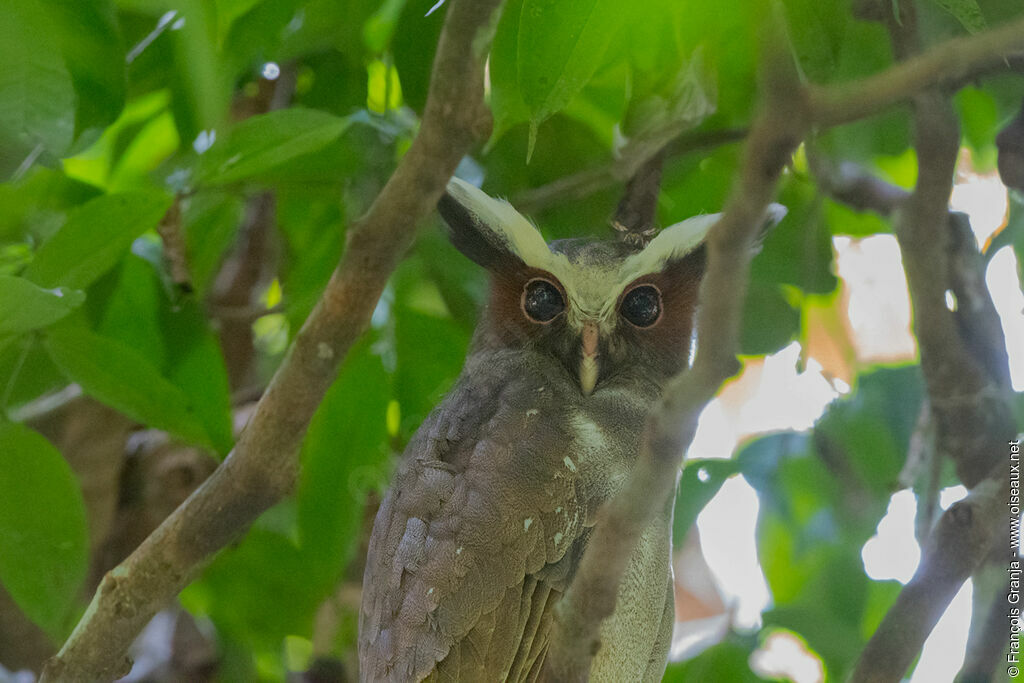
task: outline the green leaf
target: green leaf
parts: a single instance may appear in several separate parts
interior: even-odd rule
[[[607,49],[621,26],[622,6],[610,0],[524,0],[520,15],[516,48],[516,63],[519,89],[534,126],[565,107],[571,98],[583,88],[601,64]]]
[[[848,3],[844,0],[783,0],[787,18],[788,34],[793,48],[805,73],[812,82],[824,82],[832,75],[839,62],[848,24],[852,23],[853,18],[850,13]]]
[[[73,2],[62,0],[40,0],[50,22],[50,29],[58,42],[73,83],[76,103],[75,114],[75,137],[87,130],[106,126],[116,119],[125,102],[125,57],[123,44],[118,30],[116,10],[111,0],[92,0]]]
[[[26,615],[57,641],[65,636],[69,618],[88,568],[88,539],[84,503],[78,483],[63,457],[44,437],[20,424],[0,423],[0,581]]]
[[[312,420],[301,450],[302,471],[297,494],[300,547],[308,560],[306,573],[308,580],[319,583],[326,597],[347,564],[359,541],[366,491],[383,488],[388,476],[386,413],[390,396],[389,381],[380,357],[372,351],[373,337],[364,340],[350,352],[338,378],[331,387]]]
[[[931,0],[941,7],[958,20],[965,29],[972,34],[980,32],[988,27],[977,0]]]
[[[530,118],[530,114],[519,87],[517,60],[519,25],[524,0],[509,0],[504,9],[492,45],[489,66],[491,89],[490,105],[494,115],[494,129],[488,147],[492,147],[513,126]]]
[[[157,192],[132,192],[100,196],[71,211],[64,226],[40,248],[25,274],[27,278],[45,287],[64,286],[83,289],[112,268],[131,244],[134,239],[144,232],[154,228],[166,212],[171,200],[167,195]]]
[[[244,204],[237,196],[212,191],[199,193],[182,201],[182,224],[185,240],[188,264],[193,286],[201,296],[208,292],[228,250],[234,242],[243,219]]]
[[[263,516],[241,542],[220,552],[198,581],[193,582],[182,594],[182,601],[192,613],[208,615],[217,626],[218,636],[226,636],[259,653],[280,651],[282,639],[291,634],[311,638],[316,611],[325,598],[320,586],[302,579],[308,572],[308,562],[291,539],[279,531],[268,528],[267,518],[280,510],[275,507]]]
[[[83,327],[59,326],[47,331],[45,347],[54,361],[72,380],[79,383],[86,392],[102,402],[149,426],[167,431],[187,442],[210,448],[211,441],[201,421],[192,411],[187,397],[181,390],[161,375],[148,359],[126,344],[99,335]]]
[[[786,217],[765,239],[762,253],[753,261],[751,279],[763,283],[769,282],[796,286],[808,294],[827,294],[834,290],[838,282],[832,271],[833,261],[832,236],[824,219],[823,199],[810,184],[791,178],[782,189],[778,200],[789,209]]]
[[[232,77],[223,62],[217,39],[217,8],[215,3],[204,0],[178,0],[173,8],[178,11],[175,20],[182,22],[178,29],[170,31],[168,37],[174,45],[174,68],[170,73],[174,95],[170,101],[182,140],[191,144],[200,132],[219,131],[226,121],[232,94]]]
[[[747,355],[759,355],[775,353],[795,339],[800,331],[800,311],[791,306],[784,295],[780,286],[771,282],[752,280],[745,298],[740,341],[740,353]]]
[[[719,682],[726,683],[757,683],[764,680],[750,669],[749,659],[756,646],[756,642],[742,642],[743,639],[734,636],[725,642],[713,646],[687,661],[670,663],[662,680],[665,683]]]
[[[703,459],[687,461],[682,472],[674,507],[672,542],[674,547],[682,547],[684,540],[702,510],[718,492],[727,479],[739,471],[741,462],[736,459]]]
[[[971,147],[973,165],[977,168],[980,162],[990,168],[995,167],[995,136],[999,129],[999,113],[996,101],[988,91],[968,86],[958,91],[954,98],[965,141]]]
[[[83,291],[64,288],[43,289],[23,278],[5,275],[0,275],[0,336],[19,334],[46,326],[62,318],[84,301],[85,297]]]
[[[51,154],[60,155],[66,151],[73,139],[75,94],[71,77],[55,38],[45,9],[32,0],[5,0],[0,6],[0,89],[0,149],[11,147],[28,152],[38,145]]]
[[[100,195],[101,189],[71,178],[60,172],[43,167],[36,167],[18,182],[0,184],[0,241],[27,241],[39,243],[51,237],[65,222],[68,210]]]
[[[232,131],[223,145],[215,144],[204,161],[198,182],[214,185],[237,182],[261,174],[297,157],[319,150],[338,138],[345,130],[349,123],[348,119],[314,110],[299,108],[289,108],[251,117],[240,124]]]
[[[168,378],[188,398],[190,410],[194,411],[210,439],[216,452],[224,457],[234,445],[233,425],[228,375],[220,345],[203,314],[199,304],[190,298],[173,309],[169,306],[163,307],[161,325],[168,352]]]
[[[436,4],[436,0],[407,0],[395,29],[395,38],[391,42],[396,67],[399,74],[404,102],[416,110],[421,112],[425,106],[430,77],[431,68],[447,7],[447,3],[428,15],[428,11]],[[513,3],[509,3],[505,7],[510,8]]]

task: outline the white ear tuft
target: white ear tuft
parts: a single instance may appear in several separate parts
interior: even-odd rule
[[[491,197],[478,188],[454,176],[447,185],[447,194],[475,218],[476,229],[489,233],[482,236],[490,243],[502,246],[528,265],[542,268],[547,267],[552,255],[539,231],[506,201]]]
[[[620,281],[627,282],[645,274],[660,272],[670,262],[684,257],[698,248],[705,240],[709,232],[721,217],[721,213],[695,216],[665,228],[640,252],[627,258],[620,271]],[[778,224],[787,213],[787,208],[774,202],[766,208],[761,234]]]

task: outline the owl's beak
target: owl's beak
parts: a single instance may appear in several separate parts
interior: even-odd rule
[[[596,384],[599,372],[598,359],[598,330],[596,322],[585,322],[582,333],[582,349],[579,376],[581,388],[584,395],[589,395],[593,390]]]

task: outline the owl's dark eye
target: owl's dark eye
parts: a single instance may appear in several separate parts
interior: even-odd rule
[[[537,278],[527,283],[523,293],[522,302],[523,309],[529,318],[536,322],[545,323],[550,321],[565,309],[565,302],[559,289],[548,280]]]
[[[649,285],[642,285],[634,288],[625,295],[620,305],[620,313],[626,320],[635,326],[645,328],[653,325],[661,318],[661,294],[656,287]]]

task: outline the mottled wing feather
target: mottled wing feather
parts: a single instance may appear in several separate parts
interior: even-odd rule
[[[512,357],[473,364],[472,359],[456,388],[422,426],[407,449],[394,483],[377,516],[368,554],[360,628],[360,657],[364,681],[481,680],[509,671],[508,680],[525,680],[535,674],[553,602],[570,577],[587,513],[577,496],[577,475],[564,461],[571,438],[565,413],[570,399],[542,381],[545,373],[521,365]]]

